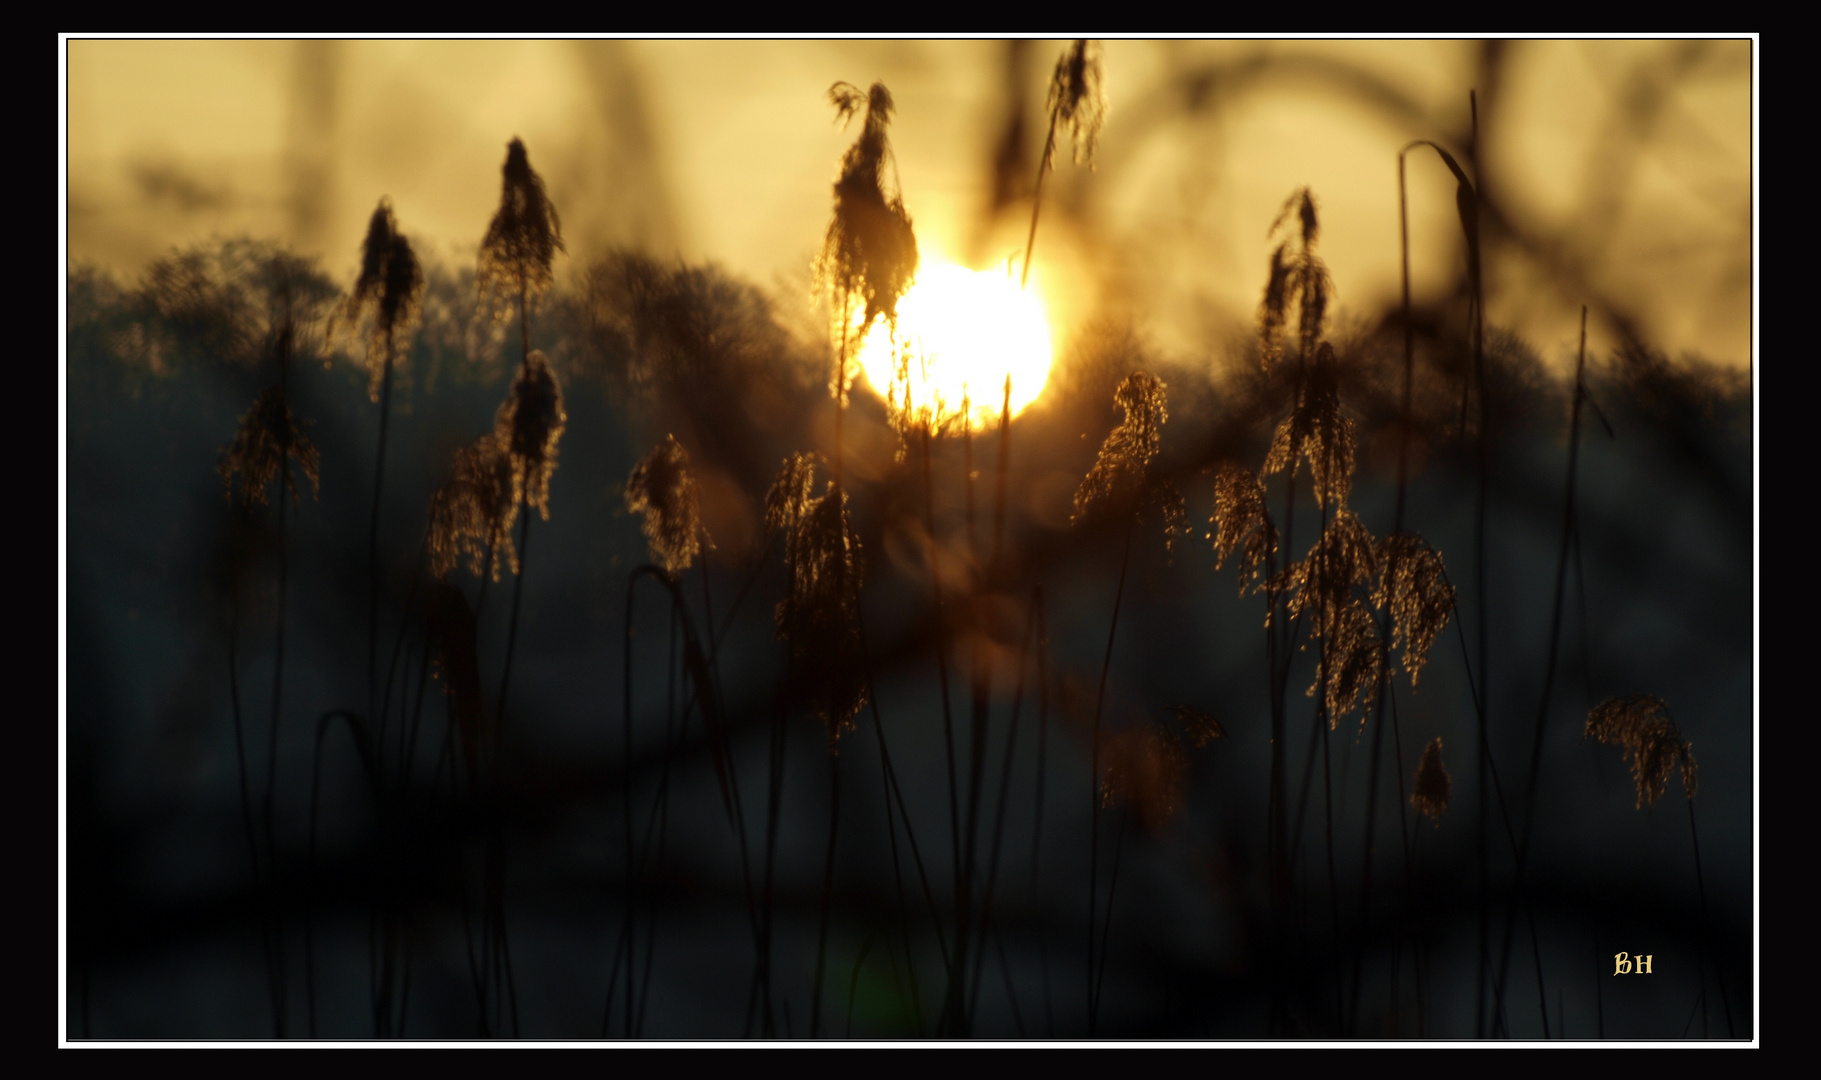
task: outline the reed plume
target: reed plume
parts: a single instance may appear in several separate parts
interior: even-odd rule
[[[1341,506],[1327,523],[1317,541],[1302,560],[1281,571],[1265,588],[1277,593],[1290,593],[1286,605],[1289,616],[1313,615],[1315,635],[1327,640],[1335,636],[1345,609],[1351,604],[1353,586],[1372,581],[1377,569],[1374,539],[1350,509]]]
[[[509,460],[513,505],[538,510],[543,520],[549,520],[549,483],[557,464],[558,443],[567,423],[562,389],[553,368],[541,350],[532,350],[518,369],[509,395],[496,413],[494,437],[504,449]]]
[[[1344,503],[1349,495],[1356,450],[1355,423],[1341,409],[1339,397],[1339,362],[1330,344],[1321,341],[1304,371],[1298,401],[1291,415],[1278,424],[1262,470],[1264,476],[1286,471],[1294,475],[1304,461],[1308,466],[1316,499],[1321,506]]]
[[[895,323],[897,302],[908,288],[919,262],[916,238],[895,181],[888,186],[885,171],[891,157],[887,129],[895,106],[889,90],[876,81],[866,93],[846,82],[835,82],[828,94],[843,126],[864,109],[862,129],[858,141],[843,154],[840,173],[834,186],[835,210],[815,267],[816,280],[830,297],[831,309],[845,340],[854,298],[863,301],[859,334],[863,336],[879,316]],[[844,371],[840,383],[832,387],[838,398],[845,399]]]
[[[446,478],[431,500],[428,551],[431,572],[442,580],[463,560],[474,575],[499,580],[502,565],[517,575],[520,566],[510,531],[516,520],[518,504],[514,497],[512,460],[497,432],[490,432],[455,452]]]
[[[408,334],[420,316],[426,282],[420,264],[407,238],[399,232],[390,201],[382,198],[370,219],[367,234],[362,245],[362,267],[358,279],[336,314],[340,324],[354,329],[364,320],[369,325],[366,342],[370,400],[379,403],[397,353],[398,340]]]
[[[1051,117],[1052,128],[1066,124],[1071,135],[1074,162],[1093,165],[1099,132],[1104,124],[1108,109],[1103,62],[1099,43],[1083,39],[1075,41],[1058,60],[1049,86],[1046,105]],[[1047,169],[1053,165],[1054,143],[1053,138],[1046,147],[1043,165]]]
[[[267,487],[282,475],[280,497],[289,493],[295,504],[298,500],[297,482],[291,469],[286,467],[288,458],[310,483],[313,497],[320,498],[320,454],[296,416],[289,410],[284,389],[276,386],[265,389],[242,417],[234,440],[222,450],[219,468],[229,500],[233,501],[237,476],[242,504],[268,505]]]
[[[1284,356],[1281,335],[1294,311],[1299,354],[1306,358],[1313,354],[1322,332],[1333,287],[1327,267],[1315,252],[1320,230],[1315,201],[1306,186],[1291,194],[1268,230],[1267,237],[1287,233],[1272,253],[1268,283],[1260,311],[1261,362],[1268,368]]]
[[[1099,44],[1080,38],[1059,57],[1049,86],[1046,104],[1049,115],[1049,124],[1033,197],[1032,218],[1021,276],[1021,287],[1027,284],[1041,204],[1044,177],[1053,167],[1058,128],[1067,125],[1072,141],[1074,162],[1092,167],[1099,133],[1104,124],[1108,108],[1103,64]]]
[[[1427,745],[1415,773],[1410,803],[1416,811],[1429,817],[1438,826],[1441,815],[1447,810],[1451,792],[1451,780],[1442,760],[1442,739],[1438,736]]]
[[[515,137],[509,142],[507,158],[502,168],[502,198],[480,247],[476,283],[483,305],[496,324],[510,318],[515,303],[523,320],[531,302],[542,296],[554,284],[552,265],[556,251],[565,251],[559,215],[548,199],[542,178],[530,165],[524,142]]]
[[[859,622],[859,593],[864,570],[859,541],[852,535],[846,493],[831,481],[823,495],[812,497],[815,466],[812,455],[797,453],[787,459],[766,500],[766,528],[783,533],[789,589],[774,611],[779,637],[789,641],[800,689],[827,730],[832,749],[868,699]]]
[[[1127,806],[1143,829],[1156,830],[1167,824],[1181,807],[1189,762],[1182,740],[1163,725],[1151,723],[1138,728],[1107,733],[1102,740],[1100,755],[1103,764],[1099,803],[1104,810],[1119,804]]]
[[[1324,659],[1327,670],[1325,708],[1331,730],[1337,726],[1339,718],[1361,704],[1363,698],[1375,694],[1382,671],[1384,652],[1376,621],[1364,603],[1354,600],[1340,609],[1324,640]],[[1307,693],[1313,697],[1316,687],[1312,685]],[[1366,719],[1362,712],[1361,720],[1362,728]]]
[[[674,578],[689,568],[699,552],[705,533],[700,518],[698,487],[690,467],[688,453],[672,434],[635,465],[624,488],[624,496],[628,510],[644,515],[643,527],[652,559]]]
[[[1257,475],[1241,466],[1227,462],[1217,474],[1215,485],[1215,511],[1209,521],[1216,528],[1205,537],[1212,541],[1218,570],[1237,550],[1239,554],[1240,594],[1245,594],[1247,584],[1269,569],[1278,546],[1277,529],[1266,508],[1265,489]]]
[[[1214,740],[1227,737],[1224,728],[1214,716],[1184,703],[1168,707],[1177,724],[1154,720],[1138,728],[1110,733],[1103,737],[1101,753],[1102,762],[1101,808],[1124,804],[1132,808],[1142,828],[1155,831],[1168,823],[1182,806],[1191,749],[1202,749]]]
[[[1170,482],[1152,475],[1150,467],[1160,450],[1161,428],[1168,416],[1166,383],[1148,372],[1136,371],[1127,376],[1115,390],[1115,401],[1124,412],[1124,420],[1110,432],[1073,498],[1072,525],[1098,517],[1117,518],[1130,515],[1136,518],[1155,507],[1163,523],[1166,548],[1173,548],[1176,537],[1188,534],[1186,506],[1179,490]]]
[[[1584,730],[1584,737],[1592,737],[1603,743],[1622,746],[1630,763],[1637,790],[1637,807],[1641,809],[1656,802],[1665,792],[1669,776],[1679,766],[1686,797],[1692,800],[1697,790],[1697,766],[1691,751],[1692,744],[1682,739],[1680,732],[1667,715],[1667,706],[1663,699],[1648,694],[1625,697],[1609,697],[1590,711]]]
[[[1403,670],[1409,674],[1413,688],[1417,683],[1429,651],[1445,627],[1456,602],[1455,589],[1447,577],[1441,555],[1420,536],[1412,533],[1394,533],[1380,542],[1376,556],[1383,573],[1373,594],[1373,604],[1389,614],[1393,630],[1392,646],[1403,645]]]

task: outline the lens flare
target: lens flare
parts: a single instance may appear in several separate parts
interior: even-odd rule
[[[1034,282],[1026,291],[1002,270],[974,271],[926,256],[911,287],[899,303],[896,335],[881,321],[874,325],[856,353],[869,385],[898,408],[907,406],[913,415],[929,417],[939,428],[962,418],[965,400],[969,423],[976,428],[997,425],[1004,402],[1005,380],[1011,378],[1010,409],[1015,416],[1039,396],[1048,378],[1052,357],[1049,329]]]

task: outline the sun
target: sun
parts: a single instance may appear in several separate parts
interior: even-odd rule
[[[1034,281],[1027,291],[1002,270],[974,271],[926,255],[909,290],[899,302],[896,336],[882,319],[873,326],[856,353],[869,385],[897,409],[908,408],[941,428],[965,417],[974,428],[996,426],[1005,402],[1005,381],[1010,375],[1010,411],[1015,416],[1039,396],[1047,381],[1052,360],[1050,331]]]

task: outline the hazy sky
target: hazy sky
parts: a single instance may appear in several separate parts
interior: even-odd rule
[[[573,269],[614,243],[721,264],[762,284],[800,289],[827,222],[836,162],[856,132],[839,128],[825,96],[831,83],[885,81],[898,104],[891,132],[903,195],[924,249],[977,265],[1000,263],[1023,244],[1030,203],[1014,199],[993,212],[994,155],[1022,101],[1022,160],[1033,167],[1044,135],[1043,93],[1062,42],[1034,40],[1019,53],[1002,41],[86,40],[68,42],[68,253],[134,273],[171,246],[237,232],[289,241],[351,280],[366,217],[382,195],[419,245],[450,258],[470,258],[495,205],[506,141],[522,136],[563,217]],[[1249,324],[1265,277],[1268,226],[1290,191],[1309,184],[1323,209],[1323,242],[1344,313],[1372,313],[1398,296],[1397,148],[1418,137],[1465,149],[1468,89],[1480,89],[1487,188],[1535,247],[1489,252],[1489,321],[1518,329],[1554,360],[1571,344],[1578,305],[1594,291],[1633,314],[1658,345],[1740,365],[1751,362],[1753,42],[1509,42],[1490,87],[1479,44],[1453,41],[1112,41],[1104,43],[1110,111],[1093,172],[1061,154],[1048,185],[1036,264],[1059,331],[1110,305],[1171,352],[1193,358]],[[1412,275],[1419,298],[1446,287],[1463,261],[1450,174],[1427,152],[1410,156]],[[1596,347],[1612,340],[1596,320]]]

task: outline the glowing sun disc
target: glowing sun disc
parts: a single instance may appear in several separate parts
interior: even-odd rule
[[[1026,291],[1002,270],[975,271],[926,257],[910,289],[899,301],[895,351],[891,330],[880,320],[870,331],[858,350],[858,360],[873,390],[902,408],[907,389],[912,412],[931,416],[939,425],[959,418],[964,399],[975,428],[996,425],[1000,418],[1007,375],[1011,378],[1010,409],[1014,416],[1038,397],[1047,381],[1052,360],[1049,328],[1034,284]]]

